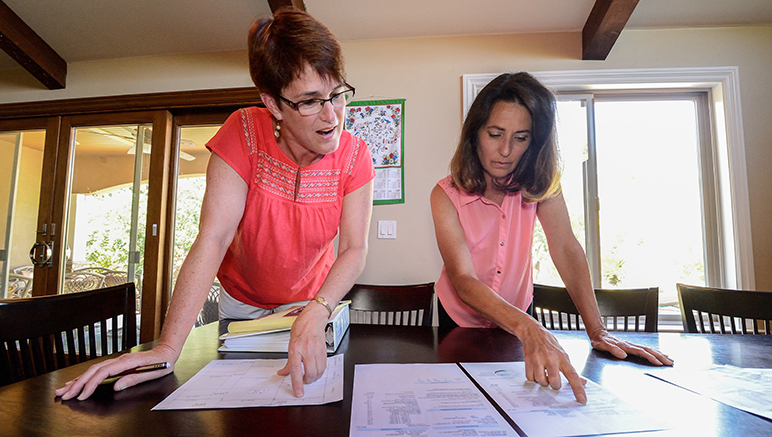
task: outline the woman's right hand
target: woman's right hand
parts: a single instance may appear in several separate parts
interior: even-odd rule
[[[545,387],[549,386],[556,390],[561,388],[561,373],[566,377],[578,402],[586,405],[587,399],[584,387],[586,380],[579,375],[571,364],[568,355],[562,348],[555,337],[538,323],[534,321],[516,334],[523,344],[526,378],[530,381],[534,381]]]
[[[128,353],[115,358],[92,365],[85,373],[68,382],[62,387],[55,391],[55,396],[61,396],[62,400],[68,400],[77,396],[77,400],[84,400],[93,394],[99,384],[105,379],[131,369],[148,365],[167,362],[171,365],[167,368],[154,371],[125,375],[116,381],[113,386],[114,391],[120,391],[146,381],[158,378],[172,372],[176,361],[179,355],[171,348],[159,343],[153,350],[134,353]]]

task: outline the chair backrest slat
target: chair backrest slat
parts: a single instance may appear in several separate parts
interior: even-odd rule
[[[607,329],[614,330],[656,332],[658,319],[658,297],[659,291],[657,287],[631,289],[596,289],[595,294],[602,320]],[[564,287],[559,287],[534,284],[534,296],[533,300],[534,314],[546,329],[573,330],[585,329],[581,317],[568,292]],[[567,323],[563,324],[564,316]]]
[[[18,352],[20,356],[22,365],[23,373],[25,376],[25,378],[34,375],[34,363],[32,359],[31,351],[29,345],[26,341],[19,341],[19,347]]]
[[[11,357],[10,352],[7,347],[0,349],[0,375],[11,375],[13,367],[10,361]]]
[[[91,358],[98,356],[97,352],[96,329],[96,322],[92,322],[92,323],[88,325],[89,354]]]
[[[78,350],[79,362],[86,361],[92,357],[88,357],[87,350],[86,337],[84,327],[78,327],[76,333],[77,331]]]
[[[677,284],[682,320],[685,332],[692,333],[710,333],[755,335],[772,334],[772,292],[724,289]],[[702,320],[707,315],[707,328]]]
[[[34,363],[35,367],[40,367],[40,369],[36,369],[36,371],[47,372],[46,368],[44,356],[43,342],[43,337],[38,337],[40,338],[30,339],[28,345],[30,350],[32,363]]]
[[[120,344],[123,349],[136,345],[136,315],[135,311],[136,293],[134,283],[128,283],[116,286],[76,293],[28,298],[0,300],[0,385],[4,385],[94,358],[100,354],[107,355],[108,331],[102,321],[120,315],[123,323],[119,330],[118,323],[114,322],[112,335],[116,336],[122,332],[124,336]],[[111,352],[119,351],[117,339],[111,339],[115,346]],[[97,329],[97,323],[102,323],[102,329]],[[97,347],[101,343],[101,352]]]
[[[75,337],[74,333],[72,329],[65,330],[66,342],[66,355],[67,366],[72,365],[78,363],[76,356],[76,350]]]
[[[434,282],[425,284],[398,286],[371,285],[355,284],[343,300],[351,300],[351,323],[411,325],[431,326],[432,304],[434,292]]]
[[[54,333],[54,341],[56,348],[56,368],[62,368],[68,365],[66,360],[64,343],[63,340],[63,333],[61,332],[59,333]]]
[[[11,375],[11,378],[22,379],[24,378],[23,373],[23,367],[21,363],[21,356],[17,346],[16,341],[7,343],[5,350],[4,368],[6,367],[4,374]]]
[[[41,337],[42,339],[42,346],[43,358],[45,365],[46,373],[57,369],[56,358],[54,354],[46,353],[44,351],[55,351],[55,346],[53,341],[54,335],[46,335]]]

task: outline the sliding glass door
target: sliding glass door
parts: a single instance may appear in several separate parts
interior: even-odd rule
[[[153,111],[64,117],[59,150],[60,161],[67,162],[57,174],[58,181],[56,195],[63,224],[60,239],[57,279],[57,289],[62,293],[78,292],[134,281],[137,289],[137,310],[142,342],[156,338],[159,331],[162,308],[162,285],[163,255],[171,132],[171,114],[165,111]]]
[[[142,277],[148,194],[149,158],[152,148],[152,124],[140,124],[76,127],[73,131],[69,178],[68,205],[64,230],[65,265],[60,278],[62,293],[83,291],[134,281],[137,288],[137,310],[141,308]]]

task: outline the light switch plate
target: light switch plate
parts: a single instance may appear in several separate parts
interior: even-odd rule
[[[396,239],[396,221],[388,221],[378,220],[378,239]]]

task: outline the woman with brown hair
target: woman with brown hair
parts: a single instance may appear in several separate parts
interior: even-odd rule
[[[372,202],[373,163],[366,144],[343,130],[345,105],[355,92],[345,81],[341,46],[327,28],[305,13],[288,8],[253,24],[249,34],[250,73],[266,108],[246,108],[233,113],[206,147],[212,152],[207,170],[207,186],[202,205],[199,234],[181,268],[158,344],[150,351],[129,354],[94,365],[82,375],[55,392],[64,399],[87,399],[103,379],[127,370],[155,363],[170,362],[169,369],[126,375],[114,383],[115,391],[170,373],[216,275],[221,283],[220,319],[250,319],[281,310],[300,301],[309,301],[292,326],[287,365],[278,374],[290,375],[295,396],[303,396],[305,385],[319,379],[326,367],[325,327],[332,310],[354,283],[364,267]],[[332,244],[339,235],[337,258]]]
[[[436,289],[440,304],[438,309],[440,326],[499,327],[518,337],[523,343],[527,379],[558,389],[561,385],[561,372],[566,376],[578,401],[587,402],[582,381],[555,338],[527,313],[533,298],[531,249],[535,219],[539,219],[547,238],[551,257],[581,315],[593,347],[623,359],[629,354],[641,356],[658,365],[671,365],[672,361],[661,352],[619,340],[608,333],[600,317],[583,249],[572,232],[565,201],[560,191],[557,146],[555,136],[555,99],[551,92],[528,73],[501,74],[486,86],[473,102],[463,126],[460,141],[450,165],[451,175],[438,182],[431,194],[431,206],[437,240],[444,264]]]

